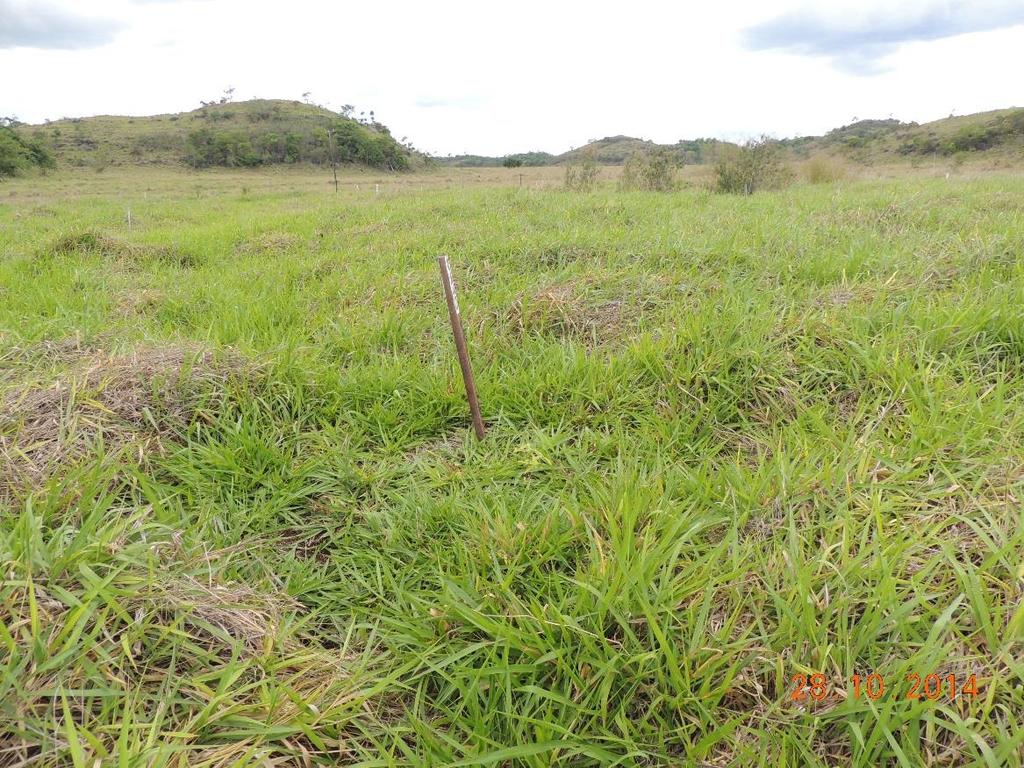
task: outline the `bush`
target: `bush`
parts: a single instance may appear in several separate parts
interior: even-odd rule
[[[678,164],[677,157],[665,149],[656,149],[651,151],[634,154],[625,162],[620,187],[625,190],[660,191],[665,192],[674,190],[676,186],[676,179],[675,175]]]
[[[847,168],[836,159],[826,156],[818,155],[808,160],[803,169],[807,181],[812,184],[830,184],[843,180],[847,175]]]
[[[995,128],[982,126],[966,126],[959,129],[954,136],[942,145],[943,152],[949,156],[958,152],[975,151],[982,151],[990,148],[999,143],[1001,137]]]
[[[917,155],[934,154],[940,151],[940,145],[938,139],[933,136],[918,135],[901,145],[898,150],[901,154],[908,155]]]
[[[0,125],[0,178],[17,175],[31,168],[48,169],[54,167],[55,163],[52,155],[46,147],[38,140],[26,139],[9,127]]]
[[[778,142],[767,137],[749,141],[744,145],[724,152],[715,165],[716,188],[719,192],[737,194],[752,194],[758,190],[782,188],[793,181],[793,173],[784,163],[779,147]]]
[[[570,160],[565,169],[565,185],[568,190],[580,192],[588,192],[592,190],[596,182],[599,171],[599,167],[593,155],[588,154]]]

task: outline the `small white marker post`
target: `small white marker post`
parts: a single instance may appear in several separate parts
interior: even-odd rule
[[[127,226],[130,231],[132,228],[132,217],[130,208],[128,209],[127,210]]]

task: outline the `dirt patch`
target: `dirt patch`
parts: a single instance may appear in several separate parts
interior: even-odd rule
[[[68,371],[54,382],[16,385],[0,397],[0,495],[18,495],[23,489],[37,487],[56,471],[74,465],[101,446],[108,454],[131,448],[141,456],[160,451],[163,444],[174,439],[196,418],[203,400],[244,367],[238,358],[215,358],[211,352],[185,345],[138,348],[128,355],[115,355],[83,349],[77,343],[64,348],[57,342],[53,353],[69,363]]]

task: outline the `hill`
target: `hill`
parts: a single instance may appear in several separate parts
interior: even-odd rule
[[[553,165],[558,160],[556,156],[545,152],[534,151],[501,156],[488,156],[467,154],[434,159],[441,164],[456,167],[498,167],[502,166],[511,167],[537,167]]]
[[[674,154],[681,164],[703,164],[713,159],[719,148],[730,144],[719,140],[703,138],[692,140],[681,140],[674,144],[659,145],[652,141],[619,135],[593,141],[584,146],[559,155],[557,159],[560,164],[589,156],[602,165],[621,165],[634,154],[648,152],[655,149],[664,149]]]
[[[799,157],[822,153],[838,154],[859,162],[867,163],[898,160],[904,158],[985,156],[995,158],[1009,158],[1020,155],[1024,149],[1024,109],[1007,109],[946,118],[922,124],[889,119],[865,119],[834,129],[823,136],[809,136],[782,140],[782,144]]]
[[[108,116],[63,119],[42,125],[18,127],[19,134],[48,146],[60,165],[101,169],[109,165],[172,165],[244,167],[282,163],[328,164],[334,156],[339,163],[358,163],[389,170],[407,169],[415,159],[415,152],[395,140],[383,123],[359,121],[318,106],[287,100],[253,100],[208,104],[190,112],[142,117]]]
[[[842,155],[854,161],[867,163],[930,156],[974,155],[982,152],[987,156],[1018,156],[1024,153],[1024,109],[1007,109],[947,118],[922,124],[891,119],[864,119],[832,130],[822,136],[808,136],[785,139],[779,141],[796,159],[822,153]],[[464,155],[438,159],[441,164],[457,166],[499,166],[517,158],[530,157],[533,161],[523,165],[557,165],[588,156],[603,165],[621,165],[633,154],[663,149],[673,152],[683,164],[701,164],[712,162],[722,148],[735,145],[715,139],[682,140],[674,144],[658,144],[652,141],[623,135],[616,135],[592,141],[583,146],[558,155],[536,152],[498,157]]]
[[[585,145],[557,155],[538,151],[500,156],[460,155],[436,159],[440,164],[458,167],[537,166],[558,165],[586,157],[591,157],[602,165],[621,165],[632,155],[664,147],[677,156],[682,164],[699,164],[707,162],[713,157],[717,148],[729,144],[715,139],[682,140],[673,145],[660,145],[648,140],[622,135],[617,135],[592,141]]]
[[[16,127],[16,136],[39,152],[53,154],[58,165],[101,169],[110,165],[172,165],[242,167],[295,163],[329,164],[334,157],[339,163],[360,164],[386,170],[403,170],[423,162],[424,156],[393,138],[385,124],[365,122],[311,104],[282,100],[253,100],[207,104],[191,112],[143,117],[109,116],[64,119],[41,125]],[[1024,157],[1024,109],[1014,108],[943,119],[922,124],[889,118],[858,120],[819,136],[796,137],[779,141],[795,160],[822,153],[842,156],[854,162],[866,164],[947,156],[1007,159]],[[464,155],[435,159],[444,166],[475,167],[560,165],[589,155],[602,165],[621,165],[633,154],[664,148],[686,165],[711,163],[729,142],[705,138],[662,144],[622,134],[599,139],[561,154],[536,151],[500,156]]]

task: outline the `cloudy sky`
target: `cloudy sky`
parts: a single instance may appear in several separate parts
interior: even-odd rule
[[[355,3],[301,0],[0,0],[0,115],[14,115],[27,122],[94,114],[155,114],[192,109],[234,86],[236,98],[299,98],[305,92],[330,109],[348,102],[368,111],[421,148],[439,154],[468,152],[494,154],[539,149],[559,152],[605,135],[629,134],[664,142],[703,136],[739,139],[766,132],[779,137],[820,133],[857,118],[893,116],[916,121],[1024,104],[1024,0],[717,0],[713,2],[556,2],[404,1]]]

